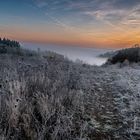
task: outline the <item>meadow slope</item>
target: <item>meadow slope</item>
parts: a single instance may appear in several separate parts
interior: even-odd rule
[[[140,68],[138,65],[133,67],[127,66],[121,68],[117,66],[104,66],[100,67],[87,65],[88,64],[82,64],[72,62],[60,55],[46,51],[43,55],[37,54],[26,56],[27,55],[4,54],[0,54],[0,139],[5,140],[136,140],[140,139],[140,96]]]

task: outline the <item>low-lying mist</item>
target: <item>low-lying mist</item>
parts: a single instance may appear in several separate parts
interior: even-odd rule
[[[99,55],[109,51],[111,51],[111,49],[104,49],[90,48],[78,47],[72,46],[68,46],[52,45],[46,45],[31,43],[22,43],[22,45],[23,47],[28,49],[37,50],[38,48],[42,51],[46,51],[47,50],[51,51],[64,55],[64,56],[69,58],[69,59],[74,61],[79,60],[83,61],[85,63],[92,65],[97,65],[99,66],[106,62],[107,58],[103,58],[99,57]]]

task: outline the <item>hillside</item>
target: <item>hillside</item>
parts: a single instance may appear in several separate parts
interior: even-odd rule
[[[103,67],[92,66],[85,64],[80,64],[72,62],[65,58],[61,55],[51,52],[38,53],[25,50],[20,50],[20,55],[3,53],[0,54],[0,122],[0,139],[7,140],[110,140],[138,140],[140,137],[140,92],[139,94],[140,86],[140,77],[139,66],[135,67],[129,67],[119,68],[111,66]],[[31,54],[33,55],[26,55]]]
[[[111,55],[107,58],[110,58],[108,59],[108,63],[113,64],[119,63],[123,63],[127,61],[131,64],[132,63],[139,63],[140,61],[140,46],[138,45],[133,46],[135,47],[123,49],[116,51]],[[107,52],[106,54],[108,54]]]

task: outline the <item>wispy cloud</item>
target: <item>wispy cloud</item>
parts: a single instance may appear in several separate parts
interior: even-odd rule
[[[113,1],[107,0],[76,0],[78,1],[72,0],[48,0],[34,0],[36,4],[39,8],[46,8],[47,16],[51,14],[48,13],[54,13],[50,16],[52,20],[53,20],[58,24],[63,26],[64,27],[69,28],[69,25],[67,25],[61,21],[56,18],[54,14],[58,15],[59,12],[61,17],[62,13],[64,15],[62,16],[67,16],[66,14],[70,15],[70,14],[74,16],[74,15],[79,13],[79,18],[85,18],[81,16],[80,13],[83,13],[102,22],[114,27],[115,26],[117,26],[122,23],[123,24],[138,24],[139,20],[138,21],[139,16],[138,16],[140,12],[138,8],[138,5],[140,5],[140,1],[138,0],[111,0]],[[134,18],[133,20],[131,19]],[[66,11],[67,9],[67,13]],[[128,23],[127,21],[128,19]]]
[[[56,18],[48,13],[45,13],[45,15],[49,17],[55,24],[60,26],[68,30],[72,30],[74,28],[72,26],[68,25],[61,21],[57,18]]]
[[[97,20],[98,22],[103,23],[114,28],[114,29],[123,31],[124,29],[118,26],[123,17],[124,17],[125,13],[123,10],[110,10],[112,11],[108,10],[100,10],[96,11],[89,11],[82,13],[85,14],[88,16],[90,16]]]
[[[36,3],[35,3],[38,8],[41,9],[44,7],[47,7],[42,11],[44,11],[45,15],[46,16],[55,24],[65,29],[66,30],[70,31],[74,33],[78,33],[82,32],[83,33],[87,33],[87,31],[83,29],[82,30],[79,26],[79,28],[72,25],[66,23],[54,15],[51,14],[51,11],[44,10],[47,9],[48,6],[50,9],[50,5],[51,6],[49,2],[46,1],[48,0],[35,0]],[[53,4],[57,4],[56,5],[60,3],[60,1],[56,1],[58,0],[54,1],[53,0]],[[55,9],[53,8],[52,8],[53,10]]]
[[[43,0],[34,0],[35,3],[37,7],[41,8],[47,6],[47,1]]]

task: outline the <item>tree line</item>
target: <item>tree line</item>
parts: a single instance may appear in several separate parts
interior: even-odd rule
[[[7,39],[5,38],[0,38],[0,53],[17,53],[19,51],[20,47],[20,43],[14,40]]]
[[[11,47],[15,47],[19,48],[20,47],[20,43],[14,40],[12,40],[4,38],[0,38],[0,46],[3,46],[1,45]]]

